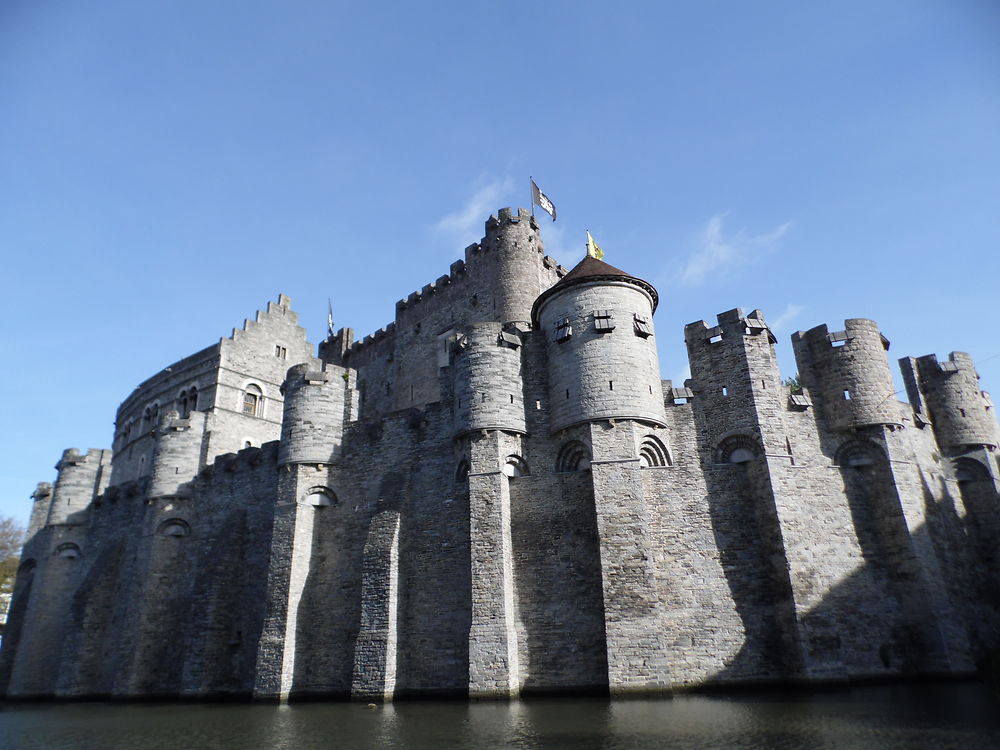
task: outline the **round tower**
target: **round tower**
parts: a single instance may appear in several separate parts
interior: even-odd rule
[[[938,362],[936,355],[927,355],[916,360],[920,389],[926,404],[939,445],[944,449],[961,450],[967,447],[982,446],[997,447],[996,421],[991,412],[992,404],[979,387],[979,376],[969,355],[964,352],[952,352],[946,362]]]
[[[106,481],[110,467],[111,451],[107,450],[89,449],[86,454],[81,454],[75,449],[67,449],[63,454],[56,468],[58,472],[50,503],[48,524],[70,524],[79,521],[79,513],[86,510]]]
[[[279,465],[302,463],[321,464],[330,463],[333,457],[340,452],[344,426],[346,381],[351,371],[328,363],[320,369],[316,363],[297,365],[289,369],[282,389],[284,405],[279,458]]]
[[[846,430],[875,425],[900,424],[900,415],[893,382],[886,357],[889,344],[874,321],[866,319],[847,319],[845,323],[845,330],[831,333],[825,324],[804,332],[797,332],[792,338],[802,384],[822,402],[824,415],[831,430]]]
[[[496,289],[493,309],[489,317],[502,322],[529,322],[531,315],[532,304],[541,292],[552,283],[553,279],[544,270],[542,264],[543,245],[540,237],[538,224],[530,212],[523,208],[514,213],[511,208],[502,208],[485,223],[485,235],[480,245],[485,254],[480,262],[489,263],[489,273]]]
[[[51,484],[46,482],[37,483],[36,489],[31,496],[33,502],[26,538],[30,539],[34,537],[36,533],[44,527],[48,520],[52,498],[52,493],[53,489]]]
[[[500,323],[489,322],[474,324],[465,329],[455,361],[455,389],[454,393],[455,435],[460,435],[476,430],[497,429],[521,433],[526,431],[524,407],[521,352],[521,341],[518,333],[504,331]]]
[[[549,375],[550,429],[556,431],[583,422],[611,419],[634,419],[665,425],[665,414],[652,318],[658,301],[656,290],[648,283],[592,257],[588,256],[562,279],[538,298],[532,310],[533,323],[545,335]]]
[[[155,443],[150,472],[149,497],[190,496],[189,483],[199,472],[205,416],[204,412],[191,412],[187,418],[182,418],[176,410],[165,413],[154,432]]]

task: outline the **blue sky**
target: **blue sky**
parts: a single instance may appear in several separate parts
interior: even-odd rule
[[[782,371],[796,372],[787,338],[793,331],[852,317],[874,317],[893,344],[889,358],[963,350],[977,358],[984,388],[1000,394],[1000,336],[997,332],[1000,244],[1000,5],[990,0],[868,0],[864,2],[435,2],[415,3],[114,1],[92,2],[9,0],[0,6],[0,241],[7,405],[0,442],[0,513],[26,521],[35,482],[54,480],[53,466],[64,447],[108,447],[116,408],[138,382],[229,332],[280,292],[290,295],[314,343],[324,336],[327,297],[332,298],[337,322],[363,335],[391,321],[395,301],[445,273],[496,207],[527,204],[529,173],[558,205],[559,220],[542,228],[548,251],[569,267],[581,257],[588,227],[607,252],[607,261],[655,283],[662,299],[656,322],[664,378],[684,377],[683,325],[737,306],[762,309],[779,336]]]

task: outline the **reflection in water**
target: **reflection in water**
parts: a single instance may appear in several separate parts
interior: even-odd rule
[[[614,750],[661,747],[705,750],[710,748],[867,750],[889,748],[971,749],[1000,747],[1000,704],[991,690],[980,684],[856,688],[812,694],[780,692],[739,695],[686,695],[673,698],[617,700],[585,699],[540,699],[514,703],[401,702],[372,709],[361,703],[312,703],[287,706],[239,704],[5,704],[0,712],[0,750],[307,750],[313,748],[405,748],[409,750],[445,750],[449,748],[560,748]]]

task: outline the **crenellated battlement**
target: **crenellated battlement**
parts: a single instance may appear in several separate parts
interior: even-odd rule
[[[763,314],[759,309],[755,309],[747,316],[741,308],[735,308],[717,315],[717,324],[713,326],[703,320],[690,323],[685,326],[685,340],[690,344],[696,345],[702,342],[715,343],[725,337],[740,337],[750,335],[757,335],[765,331],[771,343],[776,343],[776,339],[765,322]]]
[[[964,352],[952,352],[946,361],[940,361],[934,353],[916,358],[903,357],[899,361],[908,396],[915,415],[924,422],[930,421],[939,442],[946,451],[952,453],[983,445],[995,450],[1000,440],[997,431],[994,405],[988,394],[980,389],[978,372],[970,355]]]
[[[873,320],[857,318],[844,320],[844,330],[831,332],[825,324],[805,332],[799,331],[792,338],[801,383],[822,406],[822,410],[831,428],[837,430],[849,430],[874,425],[900,425],[902,420],[886,355],[890,344]]]

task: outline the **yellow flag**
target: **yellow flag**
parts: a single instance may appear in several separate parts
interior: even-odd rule
[[[587,234],[587,255],[596,259],[602,260],[604,256],[604,252],[603,251],[594,240],[588,229]]]

